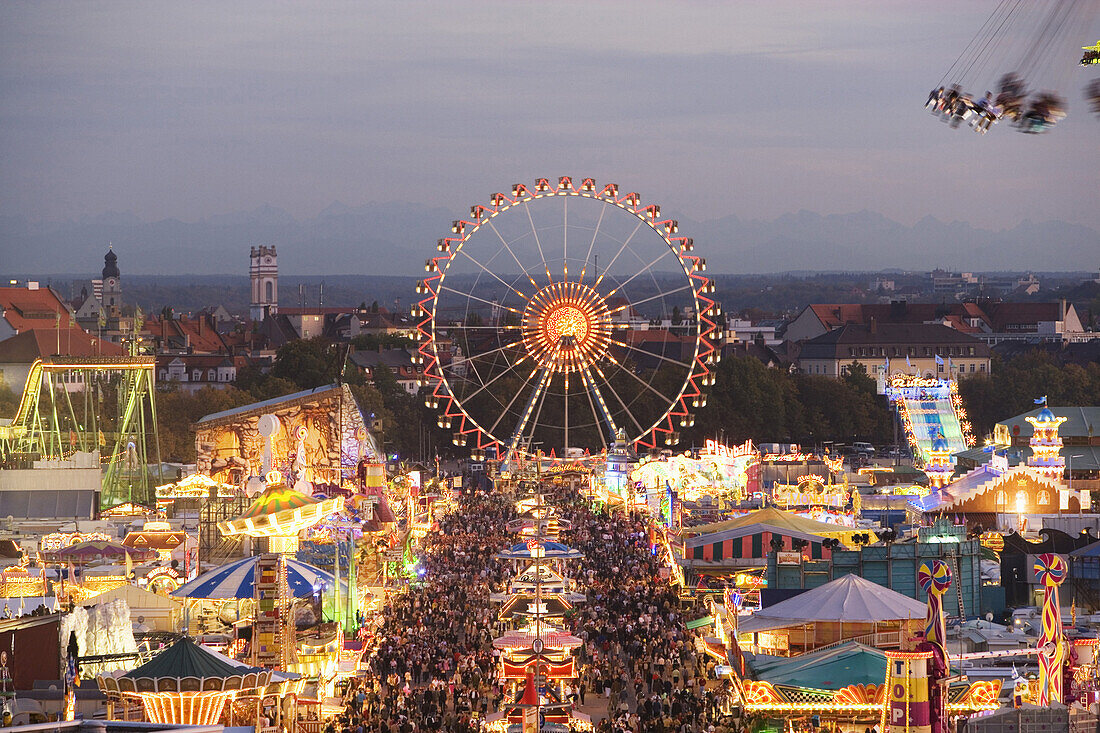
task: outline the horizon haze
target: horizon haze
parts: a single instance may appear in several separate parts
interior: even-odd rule
[[[225,248],[265,243],[287,247],[284,261],[304,274],[372,266],[370,256],[395,246],[421,262],[454,219],[495,192],[540,176],[591,176],[661,204],[725,271],[867,267],[975,267],[994,259],[1018,269],[1090,269],[1100,249],[1100,175],[1096,141],[1100,125],[1080,96],[1091,70],[1074,68],[1064,89],[1070,115],[1046,135],[1021,135],[1004,122],[985,135],[950,129],[921,108],[927,95],[996,6],[995,0],[959,3],[886,1],[646,2],[280,4],[246,0],[233,3],[45,2],[0,4],[0,256],[5,268],[23,272],[81,259],[113,242],[134,272],[241,269]],[[1053,57],[1075,64],[1074,40]]]

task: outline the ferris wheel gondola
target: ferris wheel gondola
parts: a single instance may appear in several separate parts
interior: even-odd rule
[[[617,184],[598,187],[594,180],[562,177],[555,183],[539,178],[532,187],[517,183],[509,194],[493,193],[488,204],[471,206],[469,219],[453,222],[451,236],[438,241],[439,255],[428,260],[418,291],[425,296],[413,310],[419,318],[420,353],[429,390],[425,402],[440,411],[438,425],[452,430],[455,443],[479,452],[493,447],[506,462],[526,454],[559,452],[562,458],[600,451],[620,439],[651,449],[676,444],[680,428],[692,424],[691,408],[706,404],[705,388],[714,382],[710,367],[719,357],[712,281],[702,274],[706,260],[692,254],[692,239],[678,235],[679,222],[662,217],[659,205],[645,204],[637,193],[620,194]]]

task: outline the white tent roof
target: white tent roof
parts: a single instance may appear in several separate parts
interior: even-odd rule
[[[175,599],[157,594],[135,585],[123,585],[89,598],[82,602],[82,605],[92,605],[120,599],[125,600],[131,609],[151,609],[160,608],[177,610],[182,609],[182,603]]]
[[[738,632],[750,632],[801,625],[816,622],[878,622],[926,618],[926,604],[855,575],[848,574],[828,583],[756,612],[739,622]]]

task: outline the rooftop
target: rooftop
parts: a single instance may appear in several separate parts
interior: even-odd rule
[[[108,341],[100,339],[77,327],[64,328],[42,327],[35,326],[0,342],[0,362],[9,363],[25,363],[29,364],[38,359],[56,355],[78,357],[109,356],[121,356],[126,353],[122,347]]]

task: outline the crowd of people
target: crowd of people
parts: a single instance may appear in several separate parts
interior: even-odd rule
[[[594,510],[585,499],[576,496],[563,502],[563,515],[572,521],[573,528],[562,539],[585,553],[577,575],[588,594],[589,602],[578,614],[573,632],[585,641],[593,690],[602,688],[608,702],[608,713],[596,730],[618,733],[690,733],[723,727],[721,687],[714,679],[714,666],[685,626],[679,594],[668,579],[668,569],[651,542],[649,522],[640,515],[611,514]]]
[[[476,732],[485,716],[506,706],[505,690],[496,678],[497,662],[491,640],[504,630],[497,622],[498,607],[490,602],[490,592],[503,590],[514,568],[493,556],[517,540],[504,529],[515,514],[514,499],[493,492],[469,491],[461,497],[458,511],[439,520],[439,530],[424,538],[419,549],[420,580],[389,602],[370,659],[370,673],[351,682],[344,714],[326,725],[326,733],[410,733],[428,731]],[[621,733],[721,731],[719,686],[714,680],[713,667],[684,626],[680,599],[652,546],[646,518],[594,510],[588,501],[577,495],[548,497],[573,527],[562,534],[561,541],[584,552],[584,558],[568,568],[588,602],[578,604],[566,619],[571,631],[585,642],[578,652],[580,677],[567,686],[568,699],[588,709],[606,710],[596,731]]]

